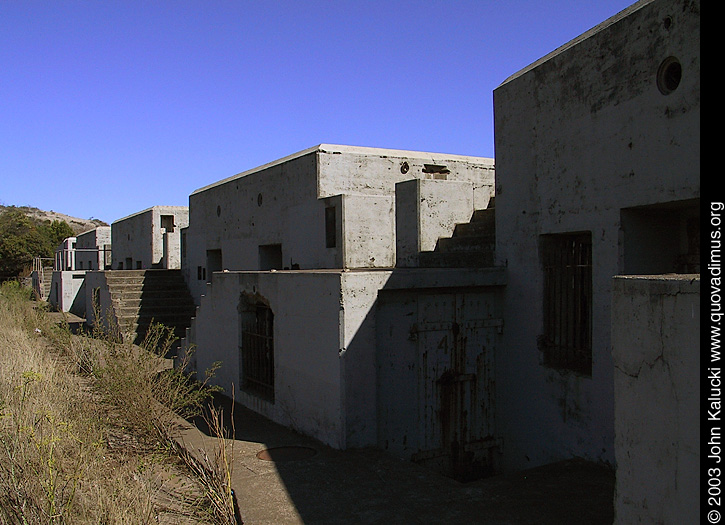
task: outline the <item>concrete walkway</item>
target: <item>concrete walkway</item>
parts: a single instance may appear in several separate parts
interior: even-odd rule
[[[242,519],[247,525],[325,524],[579,524],[612,524],[614,475],[610,469],[577,460],[563,462],[509,475],[503,475],[463,484],[407,461],[398,460],[376,450],[337,451],[269,421],[237,404],[233,409],[235,439],[227,442],[232,468],[232,485],[238,500]],[[204,421],[198,420],[181,428],[177,440],[196,458],[213,457],[220,441],[210,436]],[[222,400],[220,405],[226,418],[232,412],[230,402]]]

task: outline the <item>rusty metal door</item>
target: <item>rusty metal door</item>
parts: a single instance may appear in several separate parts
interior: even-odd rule
[[[384,335],[407,334],[406,340],[379,341],[379,345],[389,345],[390,351],[384,352],[379,380],[384,393],[387,387],[384,382],[392,381],[406,389],[393,399],[381,398],[383,419],[380,430],[386,446],[404,441],[411,459],[462,481],[479,478],[491,471],[494,442],[494,391],[493,360],[496,337],[501,328],[493,293],[477,292],[417,293],[414,301],[407,300],[407,316],[390,317],[397,324]],[[398,325],[407,320],[413,323],[407,331]],[[380,319],[382,327],[386,326],[384,319]],[[405,438],[398,438],[404,432]]]
[[[493,354],[495,335],[500,324],[493,314],[493,301],[481,294],[454,294],[420,295],[418,302],[418,318],[419,388],[422,393],[420,410],[422,414],[420,434],[425,437],[423,449],[412,458],[423,463],[430,463],[444,473],[462,481],[483,476],[491,466],[488,452],[493,444]]]

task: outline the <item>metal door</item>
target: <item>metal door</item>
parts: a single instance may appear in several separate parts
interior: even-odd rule
[[[379,311],[379,432],[381,445],[397,454],[411,459],[462,481],[479,478],[492,470],[494,439],[493,397],[494,393],[493,360],[496,339],[502,323],[496,314],[495,293],[477,290],[468,292],[417,293],[397,302],[384,301]]]

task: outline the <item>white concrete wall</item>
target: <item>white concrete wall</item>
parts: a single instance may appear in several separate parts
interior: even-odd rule
[[[283,268],[317,269],[322,268],[387,268],[395,266],[395,183],[406,179],[443,177],[471,182],[484,208],[493,187],[493,160],[481,158],[345,146],[320,145],[197,190],[190,197],[190,226],[186,233],[186,277],[197,304],[209,277],[206,251],[221,250],[223,267],[232,271],[260,269],[259,245],[281,245]],[[340,240],[334,248],[326,247],[324,209],[336,205]],[[426,164],[445,166],[449,173],[444,175],[424,173]]]
[[[104,247],[111,245],[111,226],[100,226],[76,236],[76,265],[79,270],[105,270]]]
[[[375,446],[377,442],[376,308],[378,293],[386,284],[391,275],[391,271],[349,271],[341,274],[340,306],[340,332],[343,339],[340,353],[343,403],[345,415],[344,443],[346,448],[355,447]]]
[[[148,269],[155,268],[176,269],[180,268],[181,259],[180,246],[181,230],[189,225],[189,212],[188,207],[180,206],[155,206],[150,208],[116,221],[111,224],[113,248],[112,269],[119,269],[123,264],[123,269]],[[162,215],[169,215],[174,217],[174,227],[173,232],[166,232],[161,223]],[[164,251],[164,236],[170,239],[167,256]],[[131,267],[127,264],[130,259]]]
[[[336,272],[241,272],[215,273],[202,302],[192,328],[198,378],[203,377],[203,372],[220,360],[221,365],[212,382],[223,387],[227,395],[278,423],[292,427],[333,447],[342,448],[345,444],[340,362],[341,338],[339,324],[340,314],[340,273]],[[261,295],[269,304],[274,316],[275,399],[273,403],[240,390],[240,321],[237,309],[242,292]]]
[[[472,182],[463,181],[415,179],[396,184],[396,251],[397,265],[403,267],[418,267],[420,251],[433,251],[439,238],[452,236],[456,223],[469,223],[475,209],[474,186]],[[478,205],[485,209],[484,200],[479,198]]]
[[[615,278],[612,287],[612,350],[614,361],[616,479],[615,520],[616,524],[647,523],[699,523],[700,481],[700,283],[699,276]]]
[[[345,268],[391,268],[395,266],[395,204],[392,196],[343,195],[342,224],[341,228],[343,264]]]
[[[60,245],[56,248],[54,258],[54,265],[53,269],[56,271],[71,271],[76,269],[76,255],[75,251],[76,243],[76,237],[70,237],[63,240]]]
[[[259,245],[281,244],[283,267],[297,264],[303,269],[334,266],[337,251],[325,249],[325,236],[324,201],[317,201],[316,160],[314,153],[307,153],[288,160],[284,160],[198,190],[190,196],[190,225],[185,234],[186,273],[190,290],[197,303],[205,291],[205,283],[212,279],[207,267],[207,250],[221,250],[223,269],[254,271],[259,270]]]
[[[494,93],[496,156],[496,262],[509,268],[505,297],[503,353],[497,358],[498,422],[504,438],[504,465],[508,468],[522,468],[573,456],[614,463],[614,400],[610,331],[610,305],[611,277],[620,272],[620,218],[622,208],[699,198],[700,174],[699,147],[699,2],[688,4],[667,0],[643,1],[508,79]],[[536,339],[543,331],[542,293],[543,275],[539,255],[539,241],[542,234],[591,231],[593,247],[593,368],[591,378],[544,367]],[[659,65],[669,56],[677,56],[683,66],[682,80],[676,91],[664,96],[658,89],[656,79]]]
[[[52,277],[50,292],[48,302],[54,307],[60,311],[72,313],[80,317],[86,317],[85,280],[84,282],[86,271],[54,271]]]
[[[88,325],[99,327],[106,332],[110,332],[113,327],[117,325],[116,321],[115,312],[105,276],[105,273],[101,271],[89,271],[85,273],[85,288],[84,292],[86,309],[86,313],[85,318]]]
[[[325,144],[319,146],[320,156],[319,195],[323,197],[339,194],[352,195],[394,195],[396,183],[412,179],[449,180],[467,181],[473,184],[476,196],[475,207],[481,209],[485,208],[492,192],[494,181],[494,159],[447,154],[375,148],[364,148]],[[446,173],[434,173],[425,165],[445,167]]]

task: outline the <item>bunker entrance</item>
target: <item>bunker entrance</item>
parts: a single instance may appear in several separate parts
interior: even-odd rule
[[[493,358],[496,341],[502,326],[500,318],[496,313],[495,292],[483,290],[479,292],[441,293],[387,293],[378,306],[378,319],[384,321],[378,325],[378,382],[379,446],[395,455],[415,462],[461,482],[469,482],[495,473],[494,400]]]

